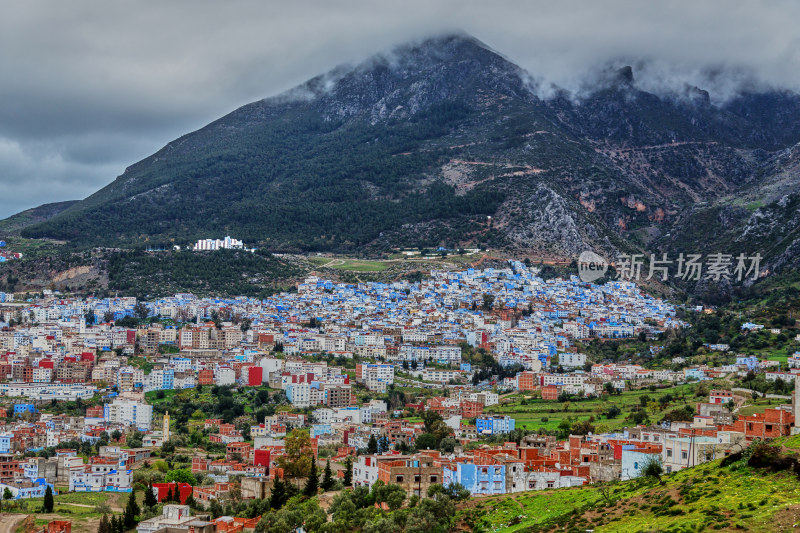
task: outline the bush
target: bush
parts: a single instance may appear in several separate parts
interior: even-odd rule
[[[648,478],[654,478],[660,480],[661,476],[664,472],[663,466],[660,457],[656,456],[652,456],[646,460],[642,469],[641,476]]]

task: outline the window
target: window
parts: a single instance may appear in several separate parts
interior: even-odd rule
[[[414,481],[415,483],[419,483],[421,478],[420,477],[419,475],[415,475],[414,477]]]
[[[772,431],[772,426],[771,424],[767,424],[766,427],[766,431]]]
[[[672,457],[672,451],[671,449],[667,449],[666,454],[667,457]]]
[[[396,478],[396,483],[403,483],[404,478],[403,477],[402,475],[397,475]]]
[[[434,475],[431,475],[430,478],[430,483],[437,483],[438,481],[438,476]]]
[[[688,452],[686,451],[682,451],[681,454],[681,458],[683,459],[687,459],[688,457]]]
[[[634,469],[637,470],[639,469],[639,465],[638,462],[635,462],[634,465]]]

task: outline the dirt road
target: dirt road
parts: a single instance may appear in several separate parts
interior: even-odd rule
[[[0,513],[0,533],[14,533],[17,527],[21,522],[27,518],[27,515],[23,514],[4,513]]]

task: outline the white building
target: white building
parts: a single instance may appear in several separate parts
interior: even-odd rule
[[[129,426],[133,425],[138,429],[144,431],[150,430],[152,422],[152,414],[153,410],[152,406],[136,401],[117,398],[112,403],[104,404],[104,420],[111,424],[120,424]]]
[[[561,353],[558,355],[559,359],[559,363],[562,367],[569,368],[582,368],[586,364],[587,358],[586,354],[578,353]]]

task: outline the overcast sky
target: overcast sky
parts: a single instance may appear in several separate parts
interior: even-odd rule
[[[659,66],[639,80],[655,88],[659,83],[702,82],[711,66],[754,75],[767,84],[800,88],[800,1],[684,1],[606,0],[568,1],[406,0],[399,2],[377,0],[252,0],[112,0],[0,0],[0,218],[46,202],[84,198],[120,175],[126,166],[153,153],[173,138],[197,128],[245,103],[278,93],[342,63],[356,62],[396,44],[447,31],[462,30],[474,35],[538,77],[570,88],[579,85],[581,74],[601,62],[624,56],[647,59]],[[712,97],[719,99],[736,88],[737,76],[714,79]]]

